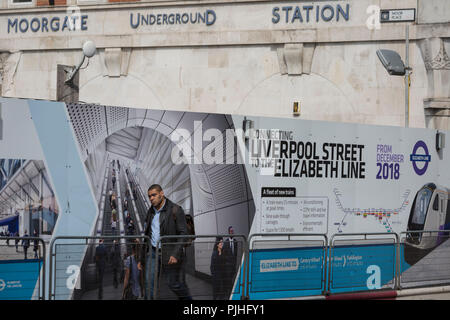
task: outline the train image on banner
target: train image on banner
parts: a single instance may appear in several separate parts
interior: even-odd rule
[[[421,188],[417,193],[413,202],[408,222],[407,230],[412,232],[407,233],[405,249],[405,260],[411,265],[415,263],[443,242],[448,239],[450,226],[450,189],[432,183],[428,183]],[[428,235],[425,231],[431,231]]]

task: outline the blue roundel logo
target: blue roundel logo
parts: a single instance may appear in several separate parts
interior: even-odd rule
[[[411,155],[410,156],[410,160],[417,175],[423,175],[426,171],[428,167],[428,163],[431,161],[431,157],[429,153],[428,148],[424,141],[419,140],[416,144],[415,144]]]

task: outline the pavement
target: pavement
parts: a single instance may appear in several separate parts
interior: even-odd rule
[[[397,297],[396,300],[450,300],[450,292],[446,292],[448,293],[429,294],[425,294],[409,296],[401,297]]]
[[[14,240],[10,240],[8,245],[6,244],[6,240],[0,240],[0,260],[19,260],[24,259],[24,251],[21,240],[18,242],[17,252]],[[34,256],[33,245],[31,244],[27,252],[27,258],[32,260]]]

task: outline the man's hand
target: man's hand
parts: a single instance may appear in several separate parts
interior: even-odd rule
[[[171,264],[176,264],[177,263],[177,259],[175,257],[171,256],[170,257],[168,262],[169,266]]]
[[[139,271],[143,270],[141,262],[138,262],[137,266],[138,270],[141,270]]]

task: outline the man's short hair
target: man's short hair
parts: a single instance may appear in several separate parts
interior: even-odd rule
[[[148,188],[148,192],[149,191],[153,189],[155,189],[159,192],[163,191],[162,190],[162,187],[158,184],[154,184],[152,185]]]

